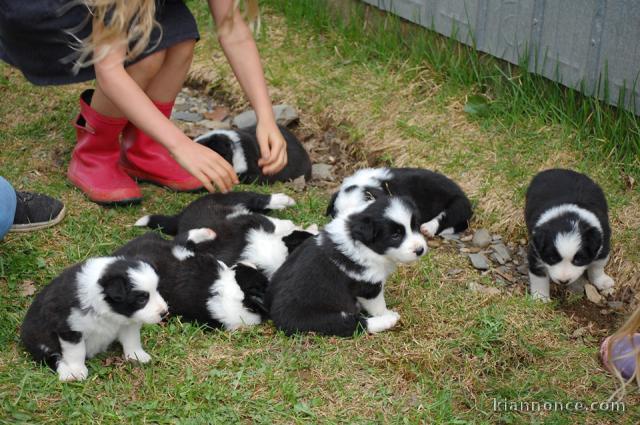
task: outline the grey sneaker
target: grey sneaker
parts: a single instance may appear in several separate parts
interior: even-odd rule
[[[16,210],[13,224],[9,230],[11,232],[27,232],[47,228],[59,223],[64,218],[65,212],[65,207],[63,203],[46,195],[28,192],[22,192],[16,191]]]

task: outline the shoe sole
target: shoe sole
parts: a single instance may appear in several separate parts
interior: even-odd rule
[[[138,204],[142,202],[142,197],[127,198],[119,200],[103,200],[93,199],[88,195],[87,190],[80,185],[80,184],[75,182],[71,176],[67,175],[67,179],[71,184],[82,192],[86,199],[99,205],[106,207],[111,207],[126,206]]]
[[[14,232],[18,233],[25,232],[29,232],[43,229],[51,227],[59,223],[65,217],[66,213],[66,208],[64,205],[62,209],[56,217],[51,220],[44,222],[13,225],[9,230],[9,232]]]

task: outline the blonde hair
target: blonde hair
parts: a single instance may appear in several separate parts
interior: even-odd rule
[[[80,68],[88,66],[100,61],[105,57],[116,47],[127,46],[125,61],[133,60],[147,49],[153,29],[157,28],[162,30],[155,18],[156,6],[155,0],[78,0],[89,9],[92,31],[90,35],[84,39],[78,40],[79,44],[74,66],[74,72],[78,72]],[[257,0],[235,0],[234,5],[225,19],[219,30],[232,28],[234,14],[238,9],[242,10],[243,17],[249,21],[254,31],[259,30],[259,10]]]
[[[621,382],[621,387],[612,395],[612,399],[616,396],[624,396],[624,391],[626,384],[635,381],[640,387],[640,346],[636,346],[634,336],[640,330],[640,307],[638,307],[625,323],[610,337],[607,349],[607,366]],[[626,381],[616,367],[614,361],[623,358],[634,356],[636,368],[635,366],[634,374]],[[629,341],[633,350],[626,354],[614,358],[613,353],[613,346],[626,339]]]
[[[77,72],[81,68],[98,62],[108,55],[114,48],[126,46],[125,61],[130,61],[145,51],[149,43],[152,31],[156,28],[162,30],[155,19],[156,6],[155,0],[82,0],[83,4],[89,9],[89,18],[92,23],[91,35],[80,41],[79,52],[73,70]]]

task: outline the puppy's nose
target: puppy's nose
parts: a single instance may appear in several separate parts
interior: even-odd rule
[[[422,247],[419,247],[414,251],[415,253],[418,257],[422,255],[425,251],[424,247],[420,246]]]

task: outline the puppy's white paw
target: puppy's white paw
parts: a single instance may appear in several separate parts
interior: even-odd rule
[[[283,209],[287,207],[292,206],[296,203],[294,199],[282,193],[275,193],[277,194],[272,194],[269,203],[266,207],[266,209],[274,210],[278,210]]]
[[[198,228],[196,229],[189,230],[188,236],[187,240],[197,244],[203,242],[213,240],[218,236],[212,229],[208,228]]]
[[[550,296],[537,292],[532,292],[531,295],[533,299],[539,302],[546,303],[550,302],[551,300]]]
[[[142,363],[147,363],[151,360],[151,356],[143,350],[141,349],[139,350],[134,351],[126,353],[125,354],[125,358],[126,360],[135,361]]]
[[[605,274],[601,274],[596,280],[595,278],[592,283],[597,287],[601,294],[606,295],[611,295],[614,291],[614,279],[609,276]]]
[[[367,331],[370,333],[376,333],[384,331],[393,328],[397,323],[400,317],[398,313],[391,311],[383,315],[371,317],[367,319]]]
[[[134,224],[134,226],[139,227],[144,227],[148,225],[150,218],[150,216],[149,215],[145,215],[137,220]]]
[[[60,381],[65,382],[78,381],[85,380],[88,376],[88,371],[87,367],[83,364],[69,364],[63,361],[60,361],[57,366],[57,371]]]
[[[435,236],[439,226],[439,221],[435,219],[428,222],[424,223],[420,226],[420,230],[422,234],[430,238],[434,237]]]

